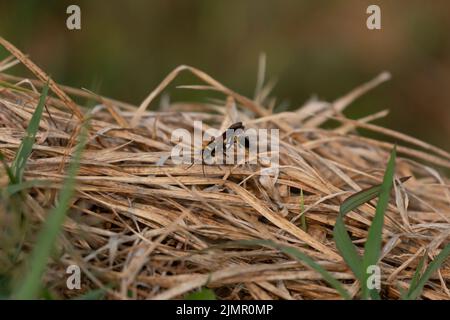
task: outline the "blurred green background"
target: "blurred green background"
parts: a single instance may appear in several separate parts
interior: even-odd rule
[[[180,64],[187,64],[200,68],[234,90],[248,96],[254,96],[258,57],[261,52],[267,53],[267,70],[269,77],[279,79],[273,94],[292,108],[298,107],[313,95],[331,101],[385,70],[391,71],[393,78],[354,103],[345,113],[355,118],[386,108],[391,109],[391,115],[377,123],[409,134],[450,150],[450,2],[446,0],[421,1],[417,0],[376,1],[355,0],[337,1],[303,0],[289,1],[225,0],[193,1],[171,0],[149,1],[138,0],[128,1],[89,0],[84,1],[0,0],[0,34],[26,53],[58,82],[77,87],[91,87],[93,82],[100,83],[99,92],[104,95],[139,104],[167,73]],[[69,31],[66,27],[66,9],[69,4],[79,4],[82,12],[82,31]],[[381,6],[382,30],[371,31],[366,28],[366,9],[371,3]],[[176,90],[173,85],[169,91],[172,100],[189,99],[206,99],[206,95],[194,94],[186,90]],[[192,84],[193,78],[184,76],[175,83]],[[22,68],[14,67],[10,73],[30,75]],[[2,49],[0,59],[8,54]]]

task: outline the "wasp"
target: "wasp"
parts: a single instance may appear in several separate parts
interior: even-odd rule
[[[217,137],[213,137],[203,146],[201,151],[202,161],[202,167],[203,175],[205,175],[204,165],[211,163],[207,163],[206,159],[211,159],[216,157],[216,151],[222,152],[222,156],[225,156],[227,151],[236,143],[238,143],[243,146],[247,149],[249,148],[249,142],[248,137],[244,134],[245,127],[241,121],[234,123],[220,135]],[[188,170],[194,163],[187,168]]]

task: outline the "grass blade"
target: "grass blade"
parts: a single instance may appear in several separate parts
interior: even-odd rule
[[[9,185],[16,183],[14,175],[11,169],[8,165],[8,164],[5,159],[3,154],[0,151],[0,163],[1,161],[3,165],[10,181]]]
[[[383,183],[360,191],[349,197],[341,204],[339,213],[334,227],[333,234],[336,246],[347,264],[351,269],[364,288],[367,280],[367,267],[364,263],[364,259],[369,259],[369,261],[378,260],[381,248],[381,231],[383,226],[384,216],[383,202],[385,201],[386,208],[389,199],[390,191],[392,187],[392,183],[395,164],[396,149],[394,147],[390,158]],[[387,200],[382,200],[377,212],[374,219],[375,225],[370,227],[372,228],[371,241],[369,244],[370,248],[377,248],[376,242],[380,242],[378,248],[369,254],[367,258],[361,259],[345,227],[343,217],[349,212],[379,196],[382,191],[385,192],[383,199],[386,199],[386,189],[387,191]],[[374,300],[379,298],[378,292],[374,290],[367,292],[363,291],[363,295],[365,299],[370,295]],[[411,177],[404,177],[399,179],[402,183],[406,181]],[[386,185],[386,174],[388,174],[388,178],[390,182],[390,186]],[[365,256],[368,247],[366,243]],[[383,209],[381,215],[378,213]],[[378,237],[374,234],[378,232]]]
[[[84,294],[74,298],[71,300],[101,300],[105,298],[106,293],[105,289],[101,288],[99,289],[97,289],[91,290],[85,293]]]
[[[240,241],[233,241],[232,243],[249,246],[256,245],[270,247],[279,250],[284,253],[295,258],[297,260],[304,263],[317,272],[323,277],[325,281],[329,283],[343,298],[348,300],[352,298],[351,297],[347,290],[343,287],[341,283],[337,280],[326,270],[307,255],[296,249],[288,246],[281,245],[269,240],[244,240]]]
[[[68,171],[68,175],[60,192],[57,206],[51,210],[43,227],[38,236],[37,242],[30,258],[27,272],[23,281],[17,288],[13,297],[17,299],[32,299],[37,297],[39,292],[41,279],[48,261],[49,256],[50,256],[62,224],[70,205],[70,201],[74,193],[75,187],[75,177],[78,171],[80,161],[83,149],[87,140],[87,131],[86,126],[83,126],[80,134],[80,141],[75,150],[73,160],[70,165]]]
[[[368,232],[367,240],[365,244],[365,250],[363,260],[364,272],[370,265],[376,265],[381,253],[382,235],[382,231],[384,223],[384,218],[385,212],[388,206],[391,190],[392,188],[395,169],[396,151],[396,147],[394,147],[390,156],[379,193],[379,198],[377,203],[375,215]],[[366,281],[362,284],[363,290],[363,298],[367,298],[370,293],[369,291],[374,291],[374,289],[369,290],[367,287]],[[365,271],[365,281],[368,277],[368,275]]]
[[[6,195],[10,197],[16,194],[17,193],[27,189],[39,186],[41,187],[45,186],[49,186],[51,183],[51,181],[37,180],[32,180],[28,181],[25,181],[21,183],[8,185],[4,191],[5,191]]]
[[[360,191],[356,193],[344,200],[340,207],[340,214],[343,216],[349,212],[357,208],[363,204],[368,202],[378,196],[381,188],[381,184]]]
[[[360,206],[361,205],[370,201],[378,196],[381,190],[382,184],[379,184],[360,191],[345,199],[340,208],[340,215],[344,215]],[[401,182],[405,182],[411,177],[409,176],[403,177],[398,180]]]
[[[412,281],[410,288],[407,295],[407,299],[414,300],[418,298],[421,294],[426,283],[433,274],[435,272],[439,269],[442,263],[447,259],[450,254],[450,244],[447,244],[444,248],[435,258],[428,266],[423,274],[417,282],[417,284]]]
[[[333,234],[334,240],[337,248],[344,260],[361,283],[364,281],[363,261],[357,251],[355,246],[352,242],[350,237],[345,227],[345,224],[343,218],[347,213],[357,208],[361,205],[377,197],[381,188],[381,185],[376,185],[356,193],[348,198],[341,204],[339,213],[334,227]]]
[[[44,108],[49,86],[47,82],[43,87],[38,104],[34,113],[33,114],[27,129],[27,133],[20,145],[15,158],[12,165],[12,171],[14,175],[16,183],[21,182],[25,166],[32,151],[33,146],[35,141],[36,134],[39,128],[39,125]]]
[[[344,260],[350,268],[358,280],[362,282],[364,278],[362,261],[361,257],[356,250],[356,246],[353,244],[347,231],[341,214],[339,214],[336,221],[333,232],[334,240],[337,248]]]
[[[306,216],[304,212],[305,211],[304,200],[303,189],[300,189],[300,211],[302,214],[300,218],[301,222],[301,227],[305,232],[307,231]]]
[[[11,84],[4,81],[0,81],[0,87],[2,87],[16,91],[21,92],[28,93],[32,93],[34,92],[30,89],[25,88],[21,87],[18,85]]]
[[[193,292],[185,296],[185,300],[216,300],[216,296],[213,290],[207,288],[203,288],[199,291]]]
[[[408,296],[410,292],[412,292],[414,288],[416,288],[424,265],[427,254],[427,252],[425,252],[425,253],[419,262],[413,277],[411,281],[410,286],[408,292],[406,292],[405,297],[407,297]]]
[[[334,227],[333,234],[334,240],[337,248],[344,260],[360,282],[362,286],[365,278],[362,258],[358,253],[345,227],[345,224],[343,218],[347,213],[357,208],[363,204],[377,197],[381,189],[381,185],[378,185],[362,190],[349,197],[341,204],[339,213]]]

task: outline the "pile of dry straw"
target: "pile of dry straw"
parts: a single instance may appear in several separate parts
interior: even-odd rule
[[[323,266],[357,298],[359,284],[336,250],[332,236],[333,226],[342,200],[358,190],[381,182],[393,140],[399,143],[396,177],[413,176],[408,182],[395,188],[385,219],[383,253],[380,264],[382,271],[382,296],[393,300],[399,297],[399,288],[407,288],[421,257],[426,251],[431,259],[450,239],[450,207],[449,180],[438,173],[439,169],[450,168],[450,154],[416,139],[370,123],[387,114],[386,110],[359,120],[349,120],[341,113],[351,102],[389,77],[384,73],[333,102],[311,101],[291,112],[271,113],[276,101],[268,97],[271,85],[264,85],[260,74],[258,95],[252,100],[227,88],[203,72],[190,67],[180,66],[166,77],[139,107],[101,97],[86,91],[60,86],[50,80],[51,96],[48,100],[32,155],[26,168],[25,179],[52,181],[44,186],[29,188],[25,204],[30,215],[39,226],[54,203],[56,191],[61,187],[83,118],[90,112],[89,140],[83,155],[74,198],[58,246],[64,254],[50,263],[44,280],[47,287],[65,297],[75,294],[66,288],[65,269],[69,264],[78,264],[83,270],[82,292],[101,287],[111,299],[147,298],[164,299],[179,298],[203,286],[213,289],[219,299],[339,299],[339,295],[318,274],[292,258],[272,249],[260,247],[225,248],[217,245],[231,240],[250,239],[268,239],[298,248]],[[160,158],[169,154],[173,145],[170,134],[176,127],[191,130],[194,120],[200,120],[214,128],[224,128],[236,121],[241,121],[249,128],[280,128],[280,168],[277,174],[269,178],[261,175],[261,168],[256,165],[215,165],[203,166],[172,165],[170,159],[162,166],[157,165]],[[14,55],[0,64],[0,72],[20,61],[28,67],[39,80],[25,80],[1,73],[0,80],[13,85],[0,87],[0,150],[9,162],[13,159],[38,101],[40,88],[48,76],[10,44],[1,38],[2,44]],[[161,111],[149,111],[149,106],[181,71],[195,74],[206,85],[189,87],[196,90],[215,90],[223,93],[224,100],[204,103],[162,103]],[[346,223],[354,242],[362,250],[376,200],[349,214]],[[449,300],[450,266],[447,261],[425,287],[422,298]],[[375,140],[358,135],[356,128],[362,128],[386,135],[388,142]],[[90,110],[73,102],[70,97],[86,97],[97,100],[98,106]],[[334,129],[320,128],[330,118],[340,124]],[[300,215],[306,216],[307,233],[301,228]],[[301,204],[301,190],[304,195],[304,211]],[[26,250],[31,250],[33,243],[26,243]],[[0,183],[7,183],[3,175]]]

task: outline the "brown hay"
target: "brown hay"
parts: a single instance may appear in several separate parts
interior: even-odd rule
[[[201,70],[181,65],[170,73],[139,107],[94,95],[86,91],[60,86],[50,80],[50,86],[57,96],[49,98],[34,148],[25,173],[25,180],[45,180],[51,183],[28,190],[25,205],[34,222],[42,221],[55,200],[54,193],[61,188],[80,122],[88,112],[91,117],[89,139],[78,176],[77,191],[59,243],[65,254],[51,262],[45,278],[46,285],[66,298],[75,293],[67,289],[63,280],[66,266],[75,263],[83,268],[83,291],[107,286],[108,298],[123,299],[136,298],[165,299],[178,298],[190,291],[205,285],[213,289],[220,299],[338,299],[337,293],[324,282],[319,274],[287,256],[269,248],[208,248],[230,240],[251,239],[269,239],[295,247],[312,257],[336,277],[355,296],[360,286],[337,252],[332,237],[332,231],[341,201],[354,192],[381,181],[392,143],[359,136],[355,128],[368,129],[399,141],[396,176],[414,176],[404,185],[395,189],[385,220],[383,257],[381,261],[383,296],[390,299],[399,298],[399,288],[407,288],[420,258],[426,249],[431,259],[450,239],[450,209],[449,180],[430,166],[450,168],[450,154],[415,138],[368,123],[388,113],[384,112],[358,120],[349,120],[341,113],[354,99],[390,77],[384,73],[332,103],[311,101],[296,110],[278,114],[272,114],[265,86],[254,99],[247,98],[224,86]],[[194,120],[207,121],[211,127],[224,128],[237,118],[252,128],[280,128],[280,171],[273,184],[265,180],[256,166],[205,166],[205,176],[201,166],[156,165],[161,156],[168,155],[171,149],[170,133],[179,126],[191,130]],[[13,88],[20,79],[0,72],[0,79],[14,86],[0,88],[0,151],[12,162],[38,100],[38,90],[28,90],[27,83],[39,88],[49,78],[24,55],[1,38],[3,44],[42,80],[20,81],[23,91]],[[197,90],[212,89],[224,93],[224,100],[211,103],[172,103],[160,111],[147,111],[149,104],[184,70],[191,72],[209,86],[188,86]],[[361,251],[375,210],[372,202],[349,214],[346,223]],[[422,298],[449,299],[450,266],[447,262],[425,287]],[[92,112],[74,103],[71,97],[90,97],[100,103]],[[342,123],[337,129],[324,129],[320,127],[329,118]],[[308,233],[300,228],[300,214],[306,215]],[[305,212],[300,212],[300,190],[304,191]],[[29,242],[25,246],[28,251],[34,244]],[[9,58],[3,65],[14,65]],[[2,174],[1,185],[7,183]]]

